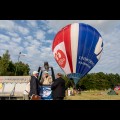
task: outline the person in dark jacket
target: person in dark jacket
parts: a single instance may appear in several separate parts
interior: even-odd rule
[[[38,78],[38,72],[37,71],[33,71],[33,75],[31,76],[30,85],[30,97],[32,97],[32,95],[36,95],[36,98],[38,94],[39,95],[40,94],[39,89],[39,83],[40,85]]]
[[[61,76],[63,75],[61,73],[57,73],[55,81],[52,83],[51,87],[53,100],[63,100],[65,96],[65,81]]]

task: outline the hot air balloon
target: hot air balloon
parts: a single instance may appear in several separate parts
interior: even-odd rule
[[[68,77],[74,80],[75,84],[91,70],[96,64],[100,59],[103,49],[103,41],[101,36],[99,32],[93,27],[87,24],[81,23],[75,23],[67,25],[63,28],[56,34],[52,44],[52,50],[54,57],[56,61],[60,67],[65,73]]]

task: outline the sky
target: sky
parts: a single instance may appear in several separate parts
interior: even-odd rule
[[[55,36],[60,29],[69,24],[74,23],[85,23],[90,25],[97,29],[101,35],[104,43],[102,56],[98,62],[92,69],[89,73],[95,73],[99,72],[110,73],[116,74],[116,73],[120,74],[120,20],[0,20],[0,56],[1,56],[6,52],[4,51],[9,50],[10,58],[14,63],[18,61],[18,57],[20,52],[21,52],[21,56],[20,56],[19,60],[30,66],[30,72],[31,74],[34,70],[38,70],[38,66],[43,66],[45,61],[48,61],[49,65],[53,67],[55,72],[55,73],[60,72],[64,73],[60,67],[59,67],[54,58],[52,51],[52,43],[54,39]]]

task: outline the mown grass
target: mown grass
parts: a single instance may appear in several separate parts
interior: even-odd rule
[[[89,91],[82,91],[81,94],[76,94],[73,96],[67,96],[66,95],[65,100],[120,100],[120,91],[115,91],[119,94],[117,95],[110,95],[106,94],[109,92],[107,90],[103,91],[93,90],[95,91],[91,90]]]

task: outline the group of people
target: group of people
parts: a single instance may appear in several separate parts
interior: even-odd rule
[[[56,76],[56,78],[53,82],[52,78],[47,71],[45,71],[40,81],[39,82],[38,77],[39,73],[37,71],[33,71],[33,76],[32,74],[31,79],[29,83],[28,83],[24,92],[24,100],[28,100],[30,99],[32,100],[33,95],[36,100],[39,96],[40,99],[40,85],[51,85],[52,95],[53,100],[63,100],[65,96],[65,81],[62,77],[62,74],[61,73],[57,73]]]

